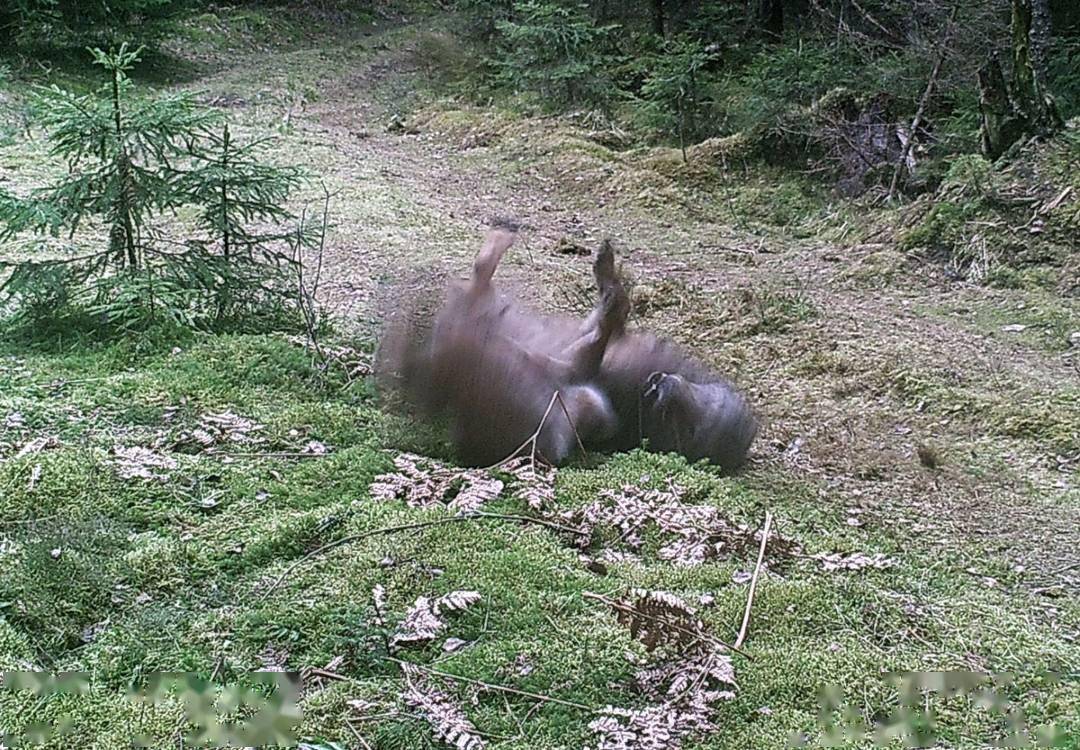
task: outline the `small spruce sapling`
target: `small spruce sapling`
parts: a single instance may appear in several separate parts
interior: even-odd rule
[[[703,102],[700,83],[702,69],[715,59],[715,53],[709,50],[701,41],[687,38],[678,38],[665,43],[662,53],[656,56],[655,64],[642,86],[639,103],[650,120],[654,122],[667,134],[677,136],[684,162],[687,160],[687,141],[698,136],[698,123]]]
[[[305,177],[298,168],[272,166],[259,160],[265,141],[239,145],[218,114],[199,106],[189,93],[169,94],[146,98],[136,96],[128,73],[139,60],[140,50],[122,46],[115,52],[92,51],[94,62],[108,71],[110,81],[89,95],[77,95],[54,86],[39,90],[40,119],[48,135],[52,155],[66,161],[67,173],[51,185],[35,189],[23,198],[0,192],[0,241],[17,260],[0,264],[10,272],[0,283],[0,312],[18,311],[33,320],[58,319],[77,310],[96,316],[102,323],[115,328],[141,328],[159,318],[181,327],[214,328],[294,307],[292,276],[295,270],[290,247],[297,236],[286,202]],[[181,207],[194,208],[195,221],[184,223],[177,213]],[[301,235],[302,242],[318,242],[312,231]]]

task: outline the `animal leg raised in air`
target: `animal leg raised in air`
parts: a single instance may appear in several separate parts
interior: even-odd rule
[[[615,271],[613,246],[610,240],[604,240],[594,260],[593,269],[599,292],[597,305],[582,326],[581,335],[568,346],[564,359],[570,363],[572,371],[578,379],[592,378],[598,373],[609,341],[624,330],[630,307],[628,296]]]
[[[474,260],[473,271],[469,293],[472,298],[476,299],[491,289],[491,280],[498,265],[507,249],[512,245],[516,238],[516,229],[510,225],[502,224],[491,229],[486,236],[483,246]]]

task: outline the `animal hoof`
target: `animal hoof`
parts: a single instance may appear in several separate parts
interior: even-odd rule
[[[593,266],[595,278],[599,281],[604,281],[613,279],[615,274],[613,243],[606,238],[601,244],[595,257]]]
[[[516,233],[522,229],[522,223],[518,220],[509,216],[491,216],[488,221],[489,226],[495,229],[501,229]]]

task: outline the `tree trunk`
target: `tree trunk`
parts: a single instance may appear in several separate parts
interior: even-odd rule
[[[784,24],[783,0],[760,0],[757,11],[759,26],[766,35],[778,39],[782,36]]]
[[[665,37],[666,27],[666,17],[665,0],[651,0],[652,16],[652,24],[654,33],[661,37]]]
[[[228,177],[230,140],[230,133],[227,123],[224,128],[223,137],[221,168],[222,168],[221,199],[223,257],[228,260],[231,253],[229,224],[230,218],[229,212]]]
[[[132,213],[135,202],[131,159],[127,150],[120,96],[120,69],[114,69],[112,75],[112,109],[117,147],[116,164],[118,188],[114,208],[114,225],[110,241],[112,250],[120,250],[120,243],[125,254],[127,263],[130,268],[138,268],[138,255],[135,242],[135,231]]]
[[[1022,135],[1022,124],[1019,119],[1006,84],[1000,63],[996,55],[992,55],[988,61],[978,71],[978,78],[980,94],[981,127],[980,132],[982,154],[991,159],[995,159],[1002,155],[1006,149]]]
[[[982,151],[988,158],[997,159],[1025,135],[1047,137],[1064,127],[1052,96],[1046,91],[1044,75],[1046,48],[1049,42],[1050,20],[1047,0],[1012,0],[1012,81],[1006,84],[1000,63],[994,55],[979,71]]]
[[[1038,82],[1032,61],[1031,46],[1031,30],[1033,17],[1032,0],[1012,0],[1012,52],[1013,56],[1012,89],[1017,102],[1025,112],[1031,112],[1038,98]]]
[[[1032,0],[1031,53],[1036,79],[1045,86],[1048,68],[1048,53],[1051,42],[1052,32],[1052,18],[1050,6],[1050,0]]]

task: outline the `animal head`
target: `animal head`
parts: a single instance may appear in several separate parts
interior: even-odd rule
[[[651,450],[677,451],[691,460],[706,459],[728,470],[736,469],[744,462],[746,453],[758,429],[757,423],[743,397],[724,381],[696,383],[679,374],[654,371],[642,385],[641,400],[642,436],[648,438]]]

